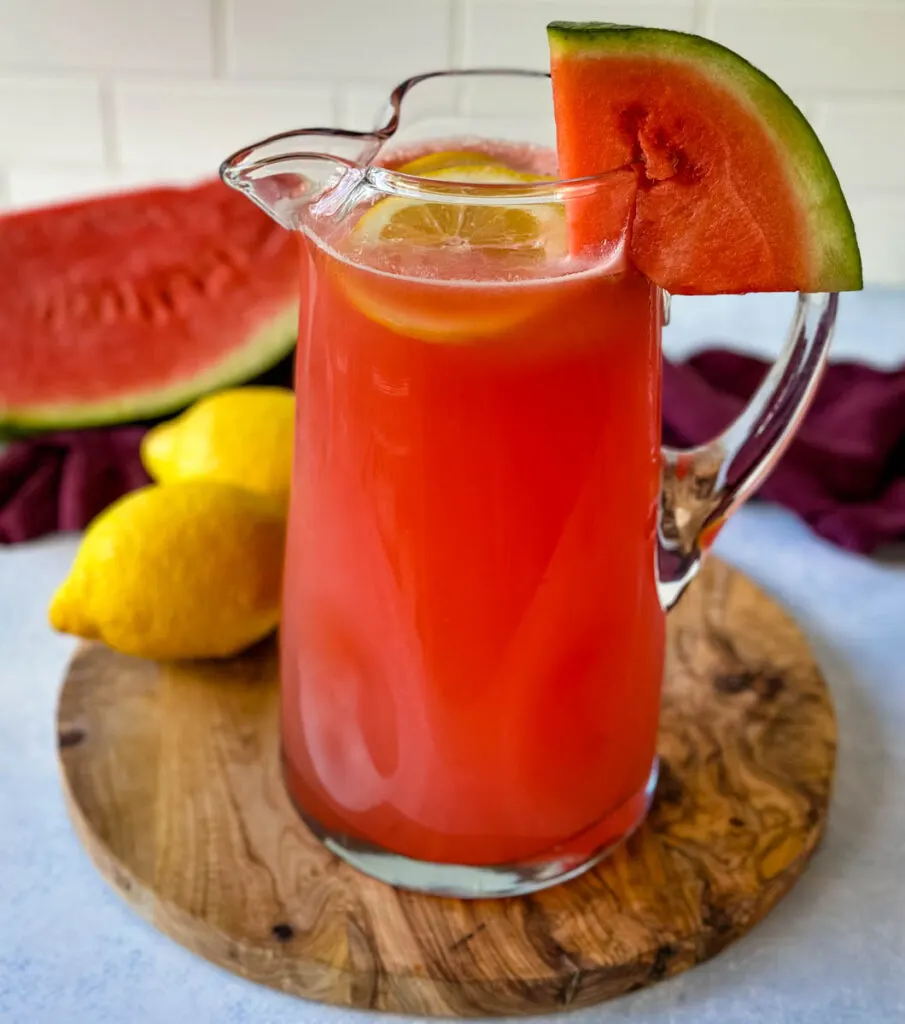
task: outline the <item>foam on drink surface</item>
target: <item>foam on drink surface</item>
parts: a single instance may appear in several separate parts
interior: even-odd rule
[[[533,203],[527,195],[509,203],[474,205],[458,196],[451,202],[441,194],[407,196],[402,199],[418,217],[436,225],[438,231],[421,241],[407,237],[396,240],[379,231],[377,235],[362,230],[373,211],[386,202],[400,204],[400,198],[352,180],[348,203],[340,216],[328,217],[312,234],[315,241],[357,274],[363,273],[421,282],[436,286],[466,284],[479,287],[523,286],[543,287],[567,276],[589,275],[610,276],[626,268],[624,246],[615,245],[611,254],[600,253],[591,258],[576,258],[568,253],[565,199],[550,191],[543,191]],[[414,160],[436,153],[481,153],[490,161],[519,173],[555,178],[557,167],[555,150],[543,146],[470,136],[457,136],[385,147],[373,163],[392,171]],[[525,233],[521,239],[507,237],[505,227],[499,239],[487,241],[465,229],[469,218],[491,214],[507,225],[533,222],[538,231]]]

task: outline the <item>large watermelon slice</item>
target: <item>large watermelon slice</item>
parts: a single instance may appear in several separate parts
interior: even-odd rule
[[[203,392],[254,377],[286,355],[297,336],[298,285],[297,250],[290,235],[244,198],[216,180],[187,188],[161,187],[8,215],[0,219],[0,425],[17,430],[92,425],[153,417],[185,405]]]
[[[769,78],[727,48],[697,36],[672,31],[597,23],[554,22],[548,27],[560,173],[574,178],[632,166],[639,174],[631,242],[632,261],[650,279],[673,293],[737,293],[753,291],[837,291],[859,289],[862,284],[860,257],[852,219],[834,171],[814,131],[788,96]],[[587,244],[595,225],[590,205],[571,228],[579,244]]]

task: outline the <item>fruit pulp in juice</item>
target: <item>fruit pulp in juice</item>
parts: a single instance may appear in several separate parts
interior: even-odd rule
[[[543,270],[498,283],[468,278],[466,251],[461,274],[453,281],[393,275],[350,262],[309,237],[301,241],[310,291],[302,316],[297,367],[298,424],[287,550],[281,649],[283,754],[287,785],[295,803],[325,831],[416,859],[473,866],[524,862],[562,849],[587,855],[630,824],[623,808],[639,805],[654,759],[666,623],[654,584],[660,429],[659,295],[630,267],[544,276]]]

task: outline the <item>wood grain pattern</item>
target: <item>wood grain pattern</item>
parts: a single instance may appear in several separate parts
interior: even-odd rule
[[[531,1013],[588,1005],[663,979],[707,959],[752,927],[796,881],[823,834],[834,763],[836,733],[832,702],[803,637],[788,616],[738,573],[712,559],[672,615],[660,743],[662,767],[657,799],[648,821],[630,841],[596,869],[569,884],[516,900],[462,902],[393,891],[335,860],[301,825],[283,789],[278,763],[276,661],[272,644],[222,665],[158,666],[91,645],[78,651],[62,689],[58,715],[60,758],[69,809],[77,831],[101,872],[144,917],[193,951],[243,976],[304,997],[344,1005],[418,1014],[463,1016]]]

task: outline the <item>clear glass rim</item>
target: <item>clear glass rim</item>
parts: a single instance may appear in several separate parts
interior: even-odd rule
[[[471,203],[498,203],[502,200],[539,202],[548,199],[594,194],[599,188],[624,176],[627,169],[621,168],[595,175],[503,184],[446,181],[399,172],[373,163],[374,158],[399,129],[402,104],[413,89],[425,82],[441,79],[469,79],[483,76],[538,80],[550,79],[549,72],[524,69],[487,67],[427,72],[407,78],[394,88],[389,95],[389,117],[384,125],[369,131],[324,127],[305,128],[277,133],[234,152],[220,166],[220,176],[228,180],[240,175],[255,176],[288,160],[324,159],[361,173],[371,185],[382,192],[413,198],[428,196],[458,197]],[[276,155],[260,156],[261,150],[283,143],[302,143],[307,139],[331,137],[362,142],[363,152],[372,147],[366,161],[362,163],[316,149],[285,149]]]

